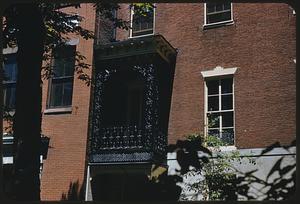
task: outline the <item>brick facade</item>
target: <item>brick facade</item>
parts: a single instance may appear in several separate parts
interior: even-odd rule
[[[50,141],[48,153],[48,158],[44,163],[41,182],[41,196],[42,200],[61,200],[62,194],[68,192],[70,183],[74,183],[79,182],[79,187],[82,185],[85,173],[87,138],[88,130],[89,104],[90,94],[90,88],[82,81],[77,78],[78,77],[75,73],[73,87],[72,110],[70,113],[53,113],[55,114],[44,113],[42,123],[42,133],[50,138]],[[92,4],[82,4],[80,9],[70,10],[83,16],[87,19],[81,22],[81,26],[93,31],[95,26],[95,11]],[[88,64],[92,64],[93,49],[93,41],[80,38],[76,50],[81,52],[86,57],[86,61]],[[45,112],[47,101],[48,85],[48,81],[44,81],[43,90],[43,98],[42,111]],[[91,74],[91,70],[86,70],[87,74]],[[78,38],[76,35],[74,38]]]
[[[212,69],[218,65],[226,68],[239,67],[234,79],[236,147],[247,148],[264,147],[278,141],[287,144],[295,138],[295,119],[296,89],[295,85],[296,67],[294,62],[295,56],[295,17],[292,13],[292,9],[287,4],[233,4],[233,16],[234,24],[229,26],[204,30],[202,26],[204,21],[203,4],[165,4],[157,6],[157,14],[156,18],[155,31],[163,35],[174,47],[180,49],[177,58],[169,127],[169,141],[174,142],[185,134],[197,131],[203,131],[204,125],[204,81],[199,71]]]
[[[197,132],[204,132],[204,81],[200,71],[211,70],[217,66],[227,68],[238,67],[237,72],[234,76],[235,129],[236,133],[235,144],[238,148],[253,148],[264,147],[279,141],[283,144],[288,144],[295,138],[296,132],[296,65],[294,61],[296,57],[296,35],[295,16],[291,7],[286,4],[278,4],[266,3],[262,4],[238,3],[233,3],[233,24],[216,28],[204,29],[204,4],[177,4],[156,4],[154,32],[164,36],[172,46],[178,49],[176,63],[168,137],[169,143],[174,143],[179,139],[183,139],[186,134]],[[120,16],[130,19],[129,5],[123,5]],[[127,39],[129,32],[118,30],[117,36],[119,40]]]
[[[204,15],[204,4],[167,4],[156,4],[154,32],[164,36],[174,48],[178,49],[176,64],[170,115],[168,141],[173,144],[179,139],[183,139],[186,134],[204,131],[204,80],[200,71],[211,70],[217,66],[227,68],[238,67],[234,77],[235,145],[239,148],[251,148],[264,147],[278,141],[284,144],[289,144],[296,136],[296,65],[294,61],[296,57],[296,28],[295,23],[296,17],[290,7],[286,4],[249,4],[233,3],[233,24],[215,28],[203,29]],[[41,183],[41,200],[60,200],[63,193],[67,193],[70,182],[75,183],[78,179],[80,186],[84,180],[86,164],[86,150],[87,144],[90,90],[86,85],[75,76],[73,91],[72,109],[70,113],[43,114],[42,133],[50,138],[48,157],[44,162]],[[75,12],[85,17],[82,26],[94,31],[95,25],[95,11],[90,4],[83,4]],[[93,40],[79,39],[77,50],[85,55],[87,63],[92,64],[93,46]],[[128,4],[122,4],[118,16],[130,20],[130,15]],[[43,99],[42,110],[46,110],[48,87],[48,81],[43,82]],[[127,39],[129,31],[117,29],[117,40]]]

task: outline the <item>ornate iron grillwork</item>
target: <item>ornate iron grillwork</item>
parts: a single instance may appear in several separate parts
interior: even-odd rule
[[[112,127],[102,128],[101,131],[101,136],[100,144],[99,146],[100,150],[116,150],[125,149],[123,150],[132,149],[141,149],[147,145],[145,142],[146,142],[145,138],[143,137],[143,133],[142,129],[141,129],[136,126],[123,126],[119,127]]]
[[[167,145],[166,136],[162,132],[158,130],[158,107],[159,103],[158,90],[158,85],[155,68],[153,64],[142,64],[138,65],[134,65],[131,69],[142,75],[145,81],[146,90],[145,95],[145,108],[144,123],[141,129],[136,126],[105,127],[101,127],[103,116],[103,88],[105,83],[112,75],[118,71],[117,69],[107,69],[96,73],[95,94],[94,100],[93,127],[92,137],[90,139],[90,150],[91,158],[97,158],[89,160],[100,162],[110,160],[114,163],[117,158],[122,158],[125,162],[130,157],[132,161],[132,155],[128,156],[128,157],[123,154],[138,153],[143,156],[139,157],[139,155],[133,156],[136,161],[152,160],[152,155],[165,155],[166,143]],[[115,154],[122,154],[122,157],[120,157]]]
[[[164,160],[166,156],[167,136],[167,129],[161,119],[168,120],[167,112],[161,112],[159,108],[160,104],[170,103],[172,82],[174,74],[174,64],[176,56],[176,50],[160,35],[153,36],[136,39],[130,39],[125,41],[112,43],[108,45],[104,45],[98,46],[95,51],[95,60],[96,68],[94,82],[93,109],[92,115],[91,134],[89,138],[89,162],[94,163],[149,162]],[[104,114],[104,102],[103,95],[105,84],[114,74],[118,74],[122,70],[128,70],[133,71],[143,78],[144,84],[143,111],[142,126],[117,126],[117,124],[108,124],[117,127],[105,127]],[[169,81],[169,84],[162,83],[161,80]],[[169,92],[167,90],[165,86],[168,86]],[[161,95],[165,96],[162,98],[158,97]]]

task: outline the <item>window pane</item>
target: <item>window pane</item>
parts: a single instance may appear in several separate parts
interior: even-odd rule
[[[222,126],[225,127],[233,127],[233,112],[224,112],[226,113],[222,113]]]
[[[225,4],[224,2],[224,8],[225,10],[230,9],[231,9],[231,3],[230,2],[226,2]]]
[[[216,4],[214,3],[206,3],[207,12],[209,13],[217,11],[215,10],[216,8]]]
[[[222,20],[223,21],[231,20],[231,12],[225,12],[223,13],[222,14],[222,18],[221,16]]]
[[[221,91],[222,95],[224,93],[232,93],[232,89],[233,79],[231,78],[227,78],[229,79],[222,79],[221,82]]]
[[[219,129],[209,129],[208,131],[208,135],[212,136],[216,136],[216,137],[220,138],[220,133]]]
[[[66,45],[58,47],[57,47],[54,52],[54,57],[56,58],[60,58],[62,59],[67,58],[71,58],[75,56],[76,46],[72,45]]]
[[[10,85],[6,85],[6,88],[5,86],[3,91],[4,97],[4,104],[5,108],[11,109],[15,109],[16,95],[16,91],[15,84],[8,84]]]
[[[217,3],[216,6],[216,11],[220,11],[224,10],[223,7],[223,3]]]
[[[208,111],[215,111],[219,110],[219,96],[209,96],[208,99]]]
[[[222,130],[222,134],[221,138],[223,142],[224,141],[227,145],[234,145],[234,132],[233,128],[229,128],[228,129],[224,129]]]
[[[233,109],[233,102],[232,98],[233,100],[233,95],[231,94],[229,95],[223,95],[221,96],[222,104],[222,110],[229,110]]]
[[[63,60],[59,59],[55,59],[53,70],[54,74],[54,79],[55,77],[59,77],[63,76],[63,68],[64,64]]]
[[[218,94],[219,92],[219,80],[216,80],[212,81],[208,81],[206,82],[208,91],[208,95]]]
[[[231,12],[222,12],[224,13],[219,13],[208,15],[207,16],[207,23],[215,23],[224,21],[231,20]]]
[[[74,74],[74,60],[72,59],[67,60],[63,61],[65,62],[64,69],[64,76],[73,76]]]
[[[209,113],[207,114],[208,120],[208,128],[218,128],[220,127],[220,123],[219,118],[220,120],[219,113]]]
[[[8,55],[4,56],[4,82],[10,81],[9,82],[18,80],[17,79],[17,67],[16,56],[15,54],[13,55]]]
[[[54,65],[53,69],[54,73],[54,78],[57,77],[69,76],[73,76],[74,72],[75,60],[75,55],[76,47],[74,46],[63,46],[54,51],[54,57],[55,55],[54,61]]]
[[[139,21],[135,18],[134,18],[132,26],[133,26],[133,31],[140,30],[140,25]]]
[[[14,153],[13,148],[13,144],[4,144],[2,145],[3,151],[2,149],[3,153],[3,157],[13,157]]]
[[[72,99],[72,91],[73,83],[71,82],[67,82],[63,84],[63,104],[61,105],[66,106],[67,106],[71,105]]]
[[[59,106],[61,106],[62,102],[62,95],[63,85],[59,83],[55,84],[56,83],[52,83],[52,89],[50,102],[52,107]]]

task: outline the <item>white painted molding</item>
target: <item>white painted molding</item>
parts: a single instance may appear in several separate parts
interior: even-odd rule
[[[3,157],[2,162],[3,165],[8,164],[13,164],[13,157],[12,156],[10,157]]]
[[[66,45],[75,45],[79,44],[79,38],[73,38],[75,39],[71,39],[67,41],[66,40]]]
[[[220,66],[216,66],[213,70],[203,71],[201,73],[203,77],[203,78],[214,77],[227,75],[231,75],[235,74],[235,73],[237,69],[237,67],[233,68],[228,68],[224,69],[224,68]]]
[[[17,53],[18,49],[18,47],[12,47],[14,48],[10,47],[6,47],[8,48],[4,48],[2,52],[3,52],[3,55],[8,54],[12,54]]]
[[[45,114],[58,113],[71,113],[72,111],[72,107],[64,107],[62,108],[51,108],[45,109],[43,113]]]

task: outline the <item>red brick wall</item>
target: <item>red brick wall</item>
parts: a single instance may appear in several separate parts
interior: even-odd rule
[[[235,117],[236,145],[240,148],[247,148],[264,147],[277,141],[286,144],[295,138],[295,127],[296,85],[295,81],[296,67],[294,62],[296,50],[295,17],[292,13],[292,9],[286,4],[243,4],[233,3],[234,25],[203,30],[204,16],[204,4],[168,4],[156,4],[155,33],[161,34],[170,42],[172,46],[179,49],[176,64],[169,127],[169,142],[174,143],[178,138],[183,138],[185,134],[204,131],[204,81],[200,71],[212,69],[219,65],[225,68],[239,67],[234,77],[235,95]],[[119,34],[123,40],[126,32]],[[128,14],[128,8],[123,12]]]
[[[41,196],[42,200],[60,200],[63,193],[67,193],[69,189],[69,183],[75,183],[78,179],[80,186],[82,183],[84,178],[85,168],[86,148],[88,125],[90,91],[90,87],[86,86],[84,82],[78,79],[76,74],[74,80],[72,104],[72,113],[56,114],[43,114],[42,129],[42,133],[51,138],[48,153],[48,158],[44,162],[41,183]],[[86,18],[80,25],[93,31],[95,24],[95,12],[91,4],[82,4],[80,9],[71,10]],[[93,41],[80,38],[76,49],[86,56],[86,62],[92,65]],[[44,81],[43,90],[43,112],[46,108],[46,105],[48,89],[48,81]],[[91,74],[91,70],[87,70],[87,74]],[[74,38],[78,38],[76,35]]]
[[[233,67],[239,67],[234,77],[236,145],[241,148],[263,147],[277,141],[287,144],[295,137],[296,77],[296,67],[294,63],[296,48],[295,17],[287,4],[235,4],[233,6],[234,21],[233,25],[203,30],[203,4],[157,4],[155,28],[155,32],[163,35],[179,52],[177,57],[169,126],[169,142],[173,143],[188,133],[203,131],[204,127],[204,82],[200,71],[212,69],[218,65],[228,68]],[[44,167],[42,175],[41,192],[42,200],[60,200],[63,193],[67,193],[70,183],[78,180],[81,184],[84,178],[89,106],[90,88],[75,77],[73,92],[72,112],[67,114],[43,114],[42,132],[50,138],[50,146],[47,160],[44,161]],[[94,20],[95,14],[91,5],[82,4],[81,8],[75,11],[86,18],[81,25],[94,31]],[[81,39],[76,49],[85,54],[88,63],[92,64],[93,42]],[[45,110],[48,90],[48,81],[44,81],[43,90],[43,110]],[[122,4],[123,11],[117,15],[129,19],[129,5]],[[118,31],[118,39],[127,39],[128,31]]]

